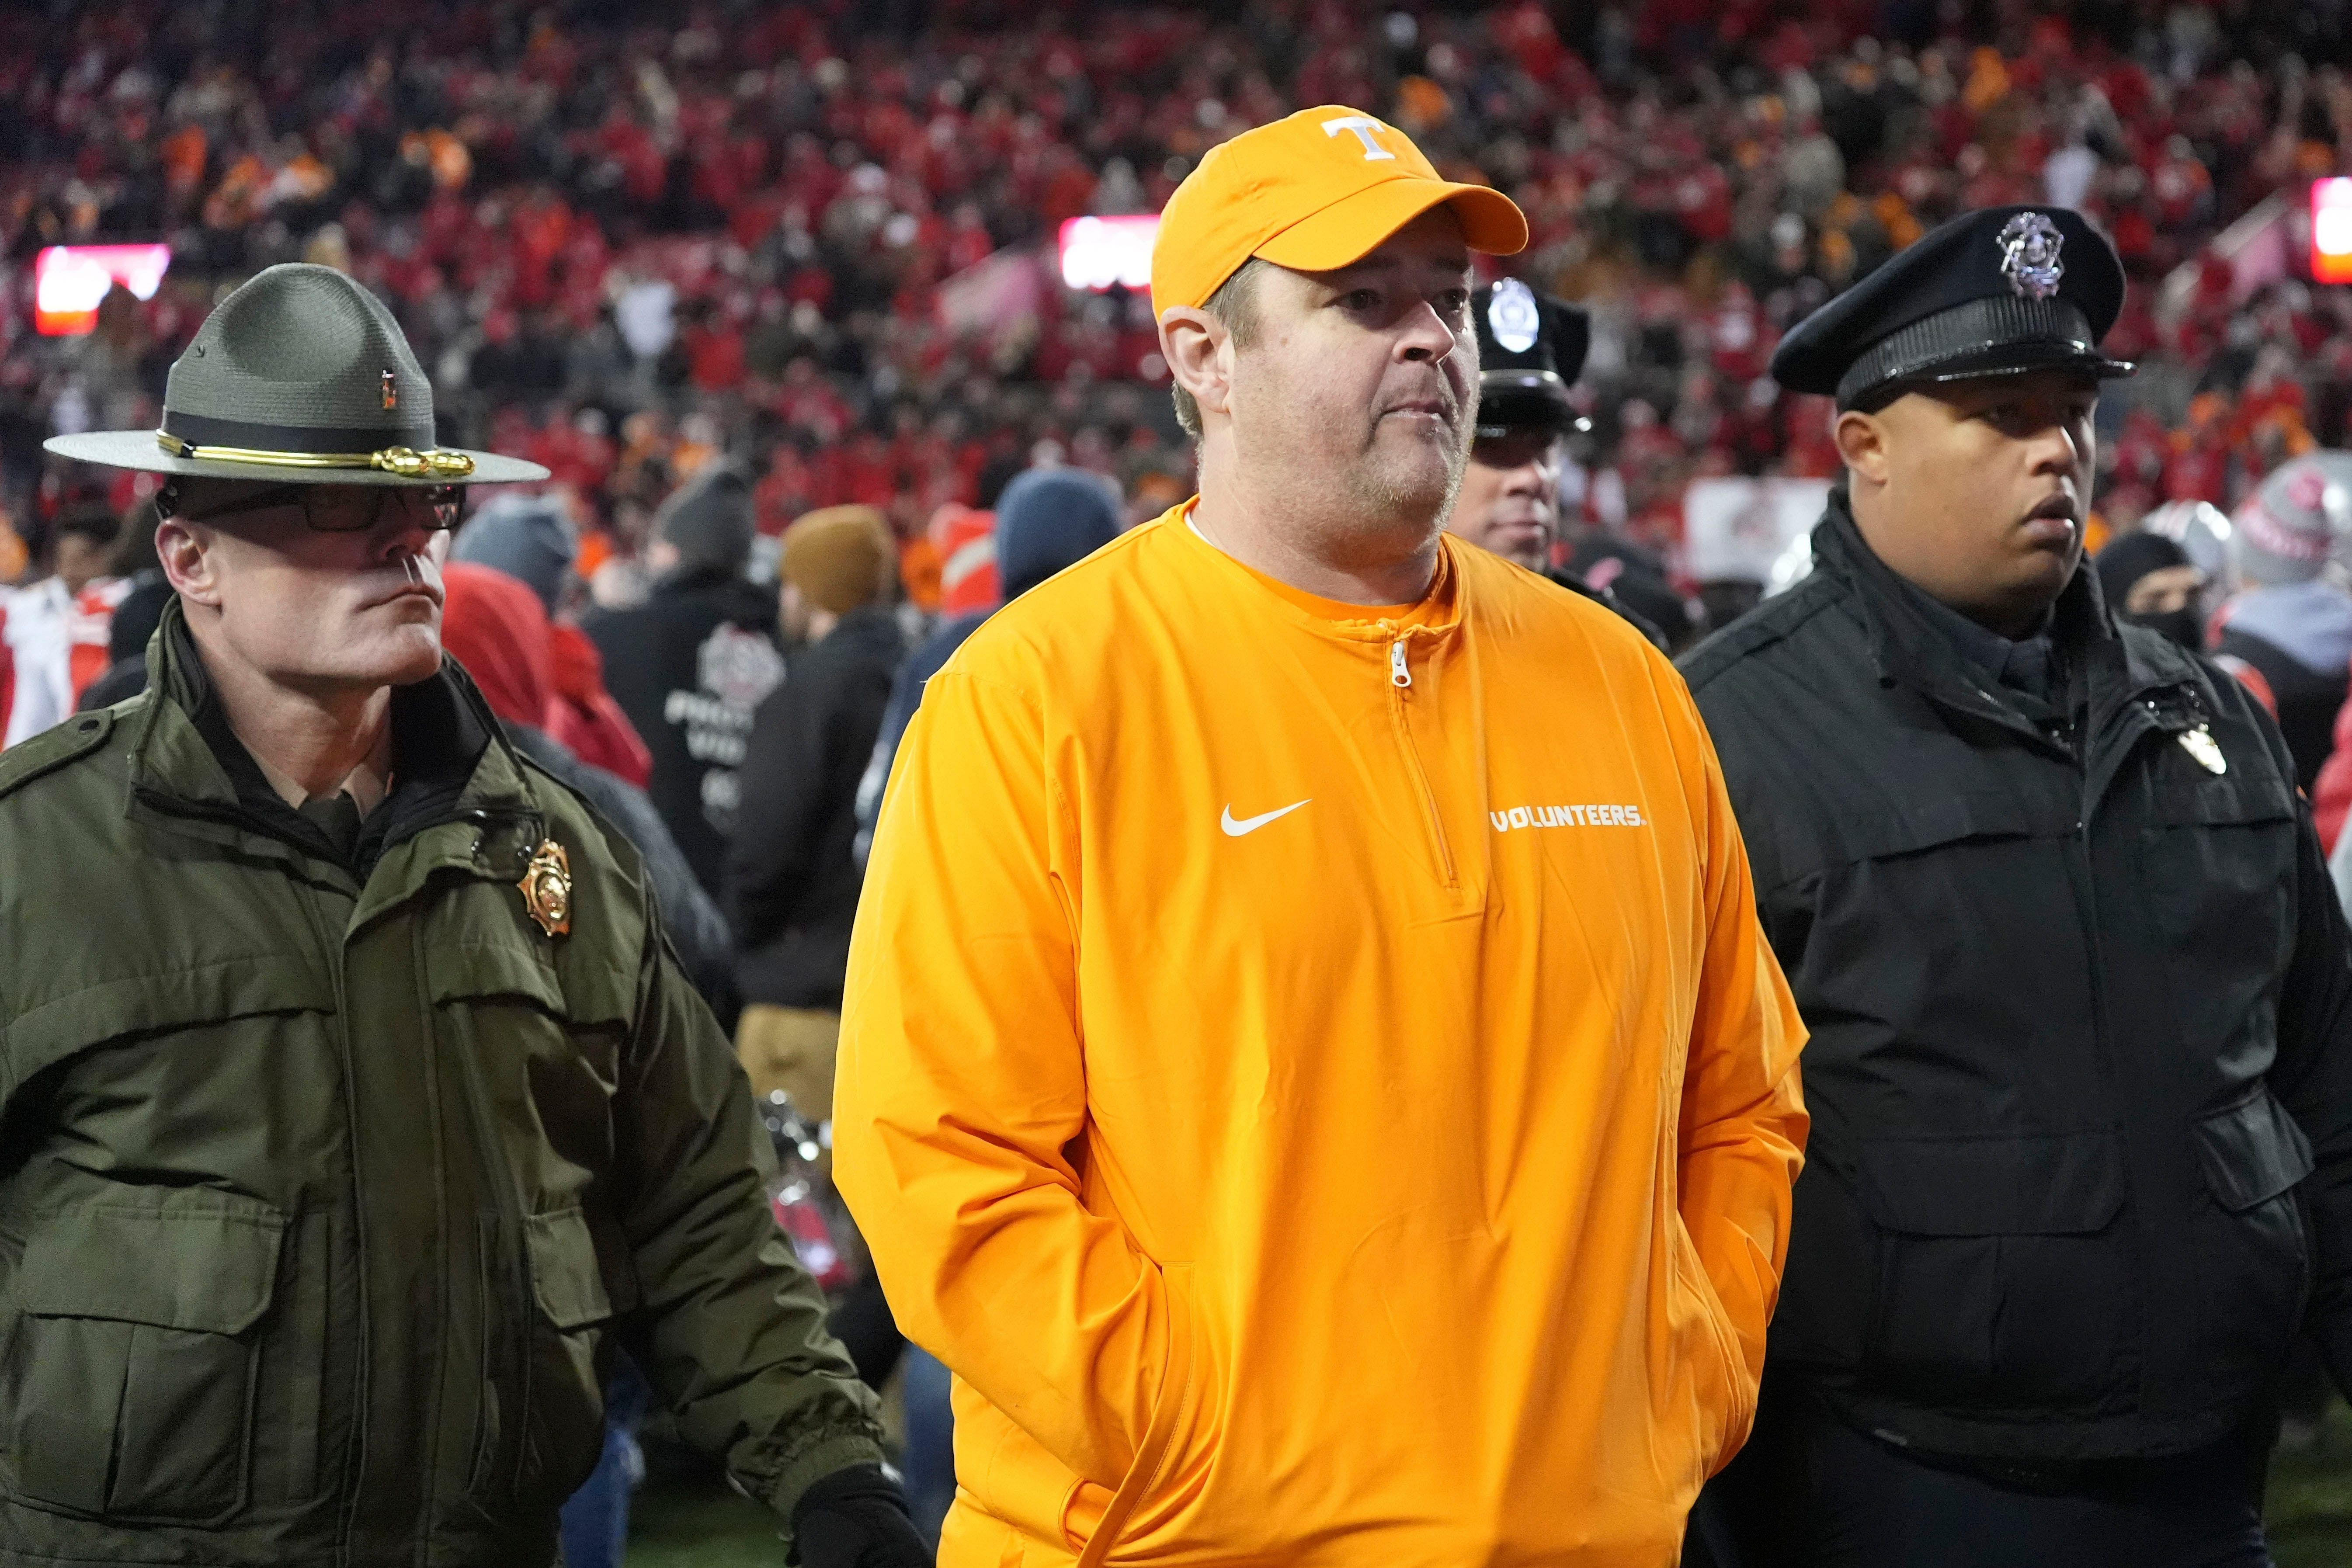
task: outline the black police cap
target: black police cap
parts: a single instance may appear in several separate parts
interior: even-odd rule
[[[2011,206],[1970,212],[1942,225],[1801,321],[1783,340],[1771,361],[1771,376],[1790,391],[1834,396],[1840,408],[1878,407],[1906,387],[2065,366],[2101,378],[2130,375],[2134,366],[2102,355],[2097,347],[2120,311],[2126,283],[2113,246],[2077,212],[2053,206]]]
[[[1480,350],[1481,395],[1476,436],[1491,440],[1526,430],[1563,432],[1586,427],[1569,400],[1569,390],[1581,371],[1590,343],[1590,318],[1581,308],[1537,292],[1517,279],[1507,278],[1473,293],[1472,311]]]

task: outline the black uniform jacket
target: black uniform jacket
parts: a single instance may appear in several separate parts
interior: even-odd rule
[[[2340,1383],[2352,1361],[2352,967],[2343,920],[2277,729],[2233,680],[2151,632],[2111,621],[2090,573],[2078,571],[2055,610],[2072,717],[2032,724],[1985,685],[1858,533],[1839,489],[1814,536],[1814,575],[1694,651],[1684,670],[1715,740],[1752,862],[1761,918],[1812,1033],[1802,1068],[1813,1128],[1769,1354],[1770,1379],[1815,1386],[1853,1422],[1928,1451],[1986,1458],[2062,1460],[2183,1451],[2226,1436],[2261,1401],[2307,1312]]]
[[[740,821],[727,859],[728,907],[740,946],[737,977],[745,1001],[835,1011],[840,1009],[850,934],[862,883],[862,866],[853,854],[858,782],[869,761],[905,646],[891,611],[877,606],[849,612],[829,634],[794,658],[788,679],[763,701],[756,714],[744,768]]]

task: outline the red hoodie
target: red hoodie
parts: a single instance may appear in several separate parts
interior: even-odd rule
[[[555,691],[549,706],[547,727],[551,736],[581,759],[608,770],[643,789],[650,787],[653,758],[636,729],[602,682],[602,654],[583,632],[565,622],[550,626],[550,647]]]
[[[444,649],[471,675],[495,714],[503,721],[544,728],[554,693],[549,622],[537,594],[522,582],[496,570],[470,563],[451,561],[443,568],[445,600],[442,633]]]
[[[541,728],[577,758],[645,789],[651,774],[651,754],[603,685],[601,656],[577,628],[550,622],[537,595],[523,582],[488,567],[453,561],[445,567],[444,645],[474,679],[500,719]]]

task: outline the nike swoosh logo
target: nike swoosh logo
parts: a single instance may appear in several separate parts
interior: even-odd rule
[[[1240,837],[1250,833],[1311,803],[1311,798],[1258,816],[1238,820],[1234,817],[1229,805],[1224,808],[1221,821],[1223,831],[1229,837]]]

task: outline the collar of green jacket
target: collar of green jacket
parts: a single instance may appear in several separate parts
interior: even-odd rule
[[[130,767],[131,809],[165,818],[177,830],[280,856],[293,852],[341,866],[364,883],[384,853],[437,825],[460,821],[473,825],[490,865],[501,874],[511,861],[520,866],[542,831],[541,809],[524,768],[474,685],[456,663],[446,658],[435,677],[393,691],[394,788],[364,824],[358,843],[348,856],[311,821],[284,803],[232,729],[175,598],[149,643],[150,696],[134,713]]]

